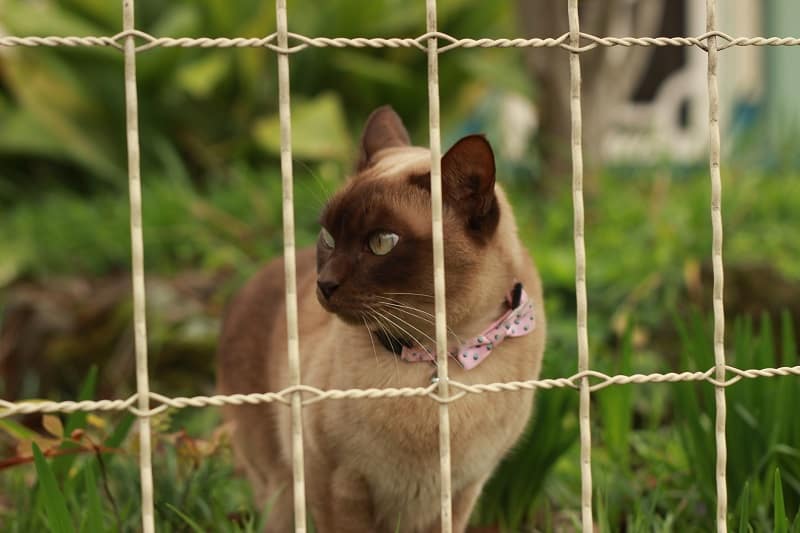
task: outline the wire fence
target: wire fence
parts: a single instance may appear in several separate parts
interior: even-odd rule
[[[719,52],[735,46],[799,46],[800,37],[735,37],[716,30],[716,0],[707,0],[706,33],[693,37],[601,37],[581,32],[577,0],[567,0],[570,31],[556,38],[477,39],[459,38],[437,31],[436,0],[426,0],[427,14],[426,33],[414,38],[343,38],[309,37],[288,31],[286,0],[276,0],[276,32],[261,38],[187,38],[157,37],[134,28],[134,0],[123,0],[123,31],[113,36],[2,36],[0,47],[81,46],[116,48],[124,53],[129,186],[137,392],[126,399],[75,402],[7,401],[0,399],[0,418],[19,414],[88,411],[129,411],[139,418],[142,529],[147,533],[155,531],[150,417],[172,408],[254,404],[277,402],[291,407],[295,530],[306,532],[305,486],[303,460],[302,407],[325,400],[426,396],[439,404],[442,532],[452,531],[451,518],[449,404],[468,394],[498,393],[526,389],[574,388],[580,392],[581,510],[583,532],[593,532],[590,413],[590,393],[612,385],[693,381],[705,381],[715,387],[716,413],[716,438],[717,530],[727,532],[726,443],[726,388],[744,379],[800,375],[800,366],[742,370],[725,364],[723,284],[719,103],[717,65]],[[136,54],[160,47],[242,48],[249,47],[267,48],[278,54],[279,101],[287,326],[290,386],[277,392],[172,398],[149,390],[146,318],[136,68]],[[302,384],[299,360],[291,131],[289,57],[310,47],[415,48],[427,54],[437,354],[439,381],[424,388],[323,390]],[[441,187],[438,67],[438,56],[456,48],[560,48],[569,53],[572,132],[571,141],[577,312],[578,372],[570,377],[471,385],[448,379],[447,368]],[[708,53],[709,153],[711,193],[714,335],[714,366],[703,372],[655,373],[611,376],[591,369],[587,325],[588,310],[584,226],[580,54],[596,47],[665,46],[696,47]]]

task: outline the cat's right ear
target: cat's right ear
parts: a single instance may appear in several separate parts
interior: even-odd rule
[[[390,106],[386,105],[374,110],[367,121],[361,138],[359,159],[356,168],[359,172],[364,170],[372,164],[374,155],[379,151],[386,148],[395,147],[410,146],[410,139],[408,133],[401,119]]]

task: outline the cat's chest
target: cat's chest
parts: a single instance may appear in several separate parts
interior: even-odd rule
[[[350,423],[348,428],[332,429],[343,448],[352,452],[346,460],[353,462],[353,466],[365,472],[377,471],[400,478],[413,477],[409,482],[424,484],[425,472],[432,471],[438,475],[439,461],[439,404],[428,398],[395,398],[352,402],[343,414]],[[531,400],[529,392],[506,395],[470,396],[449,404],[449,436],[451,461],[454,477],[467,481],[483,475],[518,435],[530,412]]]
[[[438,475],[439,463],[439,403],[429,397],[412,396],[338,400],[316,404],[321,410],[315,426],[321,439],[335,452],[337,463],[350,463],[353,468],[364,473],[373,473],[410,484],[408,488],[414,492],[426,492],[426,472],[431,471]],[[454,478],[471,480],[484,474],[518,435],[529,415],[532,403],[531,392],[500,394],[469,394],[449,404],[450,444]],[[437,368],[428,362],[403,362],[394,355],[376,347],[366,339],[353,335],[345,336],[333,327],[327,337],[318,344],[316,354],[308,359],[303,371],[305,382],[324,389],[420,389],[430,386]],[[466,372],[458,370],[455,362],[451,362],[451,379],[467,382],[494,382],[506,377],[487,370],[500,368],[497,363],[512,354],[498,353],[498,362],[487,361],[482,367]],[[507,350],[505,346],[499,352]]]

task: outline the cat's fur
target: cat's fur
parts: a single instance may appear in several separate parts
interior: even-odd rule
[[[404,363],[367,332],[387,326],[397,338],[415,337],[430,346],[433,335],[433,278],[428,149],[410,146],[407,132],[393,109],[384,106],[372,114],[363,133],[357,173],[331,198],[320,220],[337,241],[333,250],[320,241],[315,249],[302,250],[296,255],[302,383],[325,389],[429,386],[435,368],[431,363]],[[389,531],[439,531],[438,404],[426,398],[324,400],[303,408],[303,424],[307,501],[318,531],[335,533]],[[442,158],[447,309],[447,321],[452,340],[477,335],[506,310],[504,299],[516,280],[522,282],[534,305],[536,325],[532,334],[506,340],[479,366],[467,372],[450,360],[450,378],[469,384],[533,379],[539,375],[545,339],[545,321],[540,280],[532,262],[518,238],[512,211],[502,190],[495,182],[492,148],[482,136],[469,136],[460,141]],[[277,391],[289,385],[284,297],[284,265],[280,258],[267,264],[239,293],[228,312],[219,347],[219,383],[222,394]],[[532,411],[532,391],[471,394],[450,404],[451,453],[454,532],[463,531],[480,490],[500,460],[520,436]],[[290,409],[280,403],[227,408],[226,416],[234,422],[234,448],[255,489],[259,505],[274,497],[267,531],[290,532],[293,522],[290,423]],[[371,231],[392,231],[401,237],[395,248],[385,256],[374,255],[365,244]],[[318,280],[339,285],[328,301],[316,286]],[[389,297],[421,311],[382,306],[379,296]],[[384,318],[379,325],[366,306],[381,307]]]

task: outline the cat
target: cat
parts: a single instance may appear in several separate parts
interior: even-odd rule
[[[297,252],[298,305],[302,383],[323,389],[426,387],[437,373],[429,354],[435,350],[429,149],[411,146],[406,127],[390,106],[375,109],[363,130],[356,172],[324,206],[317,246]],[[449,378],[468,384],[537,379],[540,371],[546,331],[541,284],[536,268],[519,239],[511,207],[501,187],[495,183],[494,152],[484,136],[470,135],[457,142],[441,159],[446,279],[446,311],[451,353]],[[427,397],[323,400],[303,408],[304,455],[307,503],[317,530],[326,533],[393,531],[421,532],[440,531],[438,404]],[[289,386],[283,260],[275,259],[254,276],[233,300],[224,322],[218,350],[218,384],[222,394],[277,391]],[[533,391],[470,394],[450,404],[453,531],[463,532],[479,493],[495,467],[519,438],[533,410]],[[224,414],[232,422],[234,454],[252,482],[259,505],[272,501],[266,531],[285,532],[293,530],[290,409],[280,404],[227,407]]]

